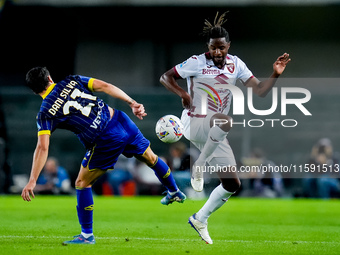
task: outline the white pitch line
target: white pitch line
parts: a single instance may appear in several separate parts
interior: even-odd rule
[[[297,244],[339,244],[340,246],[340,241],[299,241],[293,240],[289,241],[271,240],[256,240],[258,241],[250,240],[222,240],[214,239],[214,241],[224,242],[229,243],[285,243],[290,244],[288,243]],[[101,240],[118,240],[122,239],[137,240],[161,241],[191,241],[193,242],[199,240],[199,237],[194,239],[180,239],[164,238],[160,238],[138,237],[100,237],[96,236],[95,238]],[[33,236],[27,235],[27,236],[5,235],[0,235],[0,239],[13,238],[30,238],[34,239],[39,238],[41,239],[46,238],[51,238],[70,239],[73,237],[67,236],[69,237],[57,236]]]

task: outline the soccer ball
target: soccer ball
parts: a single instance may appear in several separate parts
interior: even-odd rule
[[[157,136],[162,142],[167,143],[172,143],[176,142],[180,140],[183,134],[183,125],[180,119],[177,117],[173,115],[168,115],[161,117],[156,124],[155,131],[157,135]]]

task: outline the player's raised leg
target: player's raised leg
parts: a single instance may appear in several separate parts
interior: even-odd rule
[[[178,189],[177,185],[170,169],[168,165],[153,152],[149,146],[143,155],[136,155],[135,157],[141,161],[147,164],[150,168],[154,170],[155,174],[159,180],[168,190],[167,194],[161,201],[162,204],[166,205],[170,204],[174,202],[178,202],[183,203],[186,198],[185,194]]]
[[[226,137],[231,128],[232,124],[232,118],[226,114],[217,113],[211,117],[210,122],[210,127],[211,127],[209,131],[207,140],[202,150],[200,155],[194,164],[192,169],[192,173],[191,184],[194,190],[199,192],[203,190],[204,182],[203,173],[203,169],[206,164],[206,160],[211,156],[216,149],[220,142],[222,142]]]
[[[95,239],[93,233],[93,213],[94,205],[92,191],[92,185],[99,177],[106,172],[99,169],[93,171],[89,171],[88,167],[84,168],[82,165],[75,184],[76,188],[77,202],[77,207],[78,219],[81,226],[81,234],[77,235],[73,240],[63,242],[63,244],[95,244]]]

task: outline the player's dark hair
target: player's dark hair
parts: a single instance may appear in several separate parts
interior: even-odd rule
[[[49,83],[49,81],[48,77],[50,74],[46,67],[35,67],[28,71],[26,75],[26,85],[36,94],[38,94],[44,91]]]
[[[229,35],[227,31],[221,26],[228,20],[224,18],[227,12],[223,13],[220,17],[218,17],[219,13],[218,11],[215,17],[213,26],[207,19],[204,23],[205,25],[203,29],[203,35],[206,36],[207,42],[211,41],[210,40],[210,39],[221,38],[225,38],[228,43],[229,41]]]

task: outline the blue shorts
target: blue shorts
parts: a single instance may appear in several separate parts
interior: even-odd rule
[[[114,114],[104,131],[96,139],[95,144],[92,148],[88,150],[82,162],[82,167],[87,167],[91,170],[99,169],[104,170],[113,169],[118,157],[122,154],[127,157],[131,157],[135,155],[142,155],[147,150],[150,145],[150,141],[146,139],[132,120],[123,112],[115,109]]]

